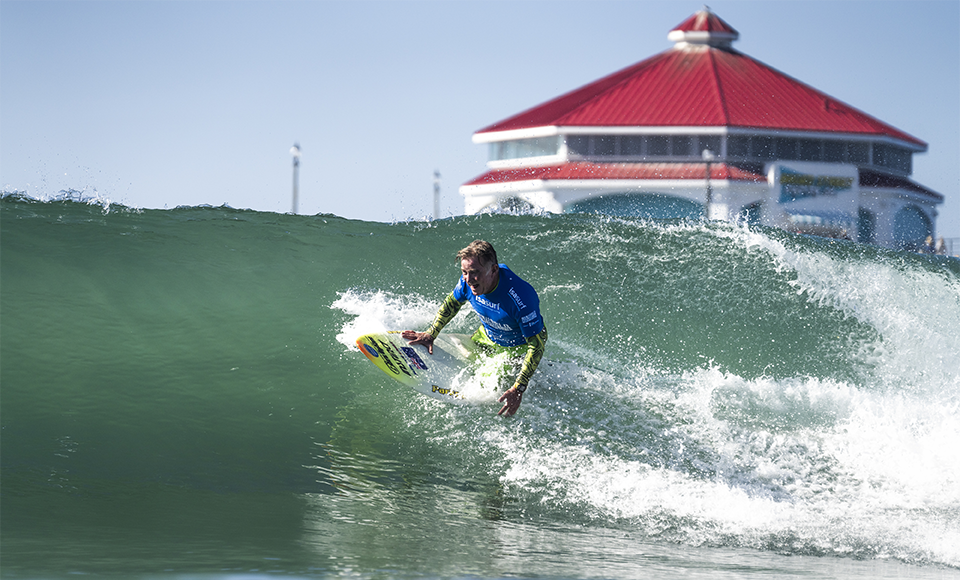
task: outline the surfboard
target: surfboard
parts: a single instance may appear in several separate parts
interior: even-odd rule
[[[401,330],[367,334],[357,338],[356,343],[361,352],[378,368],[391,378],[425,395],[442,401],[462,404],[483,402],[497,397],[496,386],[492,389],[488,388],[475,376],[478,360],[475,345],[469,335],[444,333],[438,336],[434,343],[433,354],[429,354],[426,347],[419,345],[411,345],[401,337]]]

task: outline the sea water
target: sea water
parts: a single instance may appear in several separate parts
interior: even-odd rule
[[[722,223],[653,222],[588,215],[490,215],[392,224],[203,207],[150,210],[72,200],[38,201],[7,194],[0,205],[0,571],[4,578],[126,577],[159,578],[353,577],[358,578],[956,578],[960,573],[960,269],[957,261]],[[478,237],[493,242],[502,260],[537,289],[551,339],[517,416],[497,417],[498,405],[453,406],[418,395],[385,377],[356,350],[352,339],[365,329],[424,329],[459,275],[456,251]],[[465,307],[447,330],[472,333],[480,321]]]

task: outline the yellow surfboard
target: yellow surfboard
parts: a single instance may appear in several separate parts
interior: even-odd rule
[[[435,341],[432,355],[421,345],[411,346],[401,336],[400,330],[387,332],[366,334],[357,338],[356,343],[361,352],[375,365],[388,376],[426,395],[443,401],[461,403],[473,402],[474,397],[463,388],[469,381],[475,356],[475,346],[469,335],[441,334]]]

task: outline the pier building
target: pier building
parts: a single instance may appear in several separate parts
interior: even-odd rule
[[[472,141],[489,146],[488,170],[460,187],[467,214],[527,208],[552,212],[592,212],[659,219],[705,217],[716,220],[740,220],[809,234],[850,239],[893,248],[916,249],[935,232],[937,209],[944,196],[911,180],[913,154],[927,151],[927,143],[732,48],[740,33],[705,7],[668,33],[673,48],[475,132]]]

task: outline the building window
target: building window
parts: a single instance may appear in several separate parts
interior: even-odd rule
[[[554,155],[559,153],[560,138],[556,136],[538,138],[522,139],[490,143],[489,150],[489,157],[490,161]]]
[[[798,148],[798,144],[797,140],[788,138],[775,138],[776,150],[776,157],[783,160],[796,160],[799,158],[797,150]]]
[[[599,156],[612,156],[616,154],[616,142],[617,138],[613,136],[595,136],[593,139],[593,149],[592,154]]]
[[[750,152],[749,147],[751,138],[743,136],[730,136],[727,140],[727,153],[730,158],[747,158]]]
[[[823,145],[823,160],[827,162],[838,163],[842,163],[845,161],[846,147],[846,143],[834,140],[826,140]]]
[[[864,165],[869,162],[869,144],[861,142],[852,142],[847,144],[847,157],[846,161],[853,164]]]
[[[669,138],[666,136],[656,135],[647,137],[647,150],[646,154],[652,156],[667,156],[669,152]]]
[[[693,155],[697,157],[701,157],[704,150],[710,150],[715,156],[719,157],[721,154],[721,136],[717,135],[700,135],[697,139],[697,148]]]
[[[799,155],[799,160],[806,161],[822,161],[822,154],[821,150],[822,142],[818,140],[808,139],[798,139]]]
[[[627,157],[642,158],[659,157],[691,159],[701,159],[703,149],[710,149],[717,156],[721,154],[722,137],[718,135],[697,136],[689,135],[626,135],[622,136],[604,135],[567,135],[566,140],[568,153],[573,156],[590,157]]]
[[[909,151],[901,148],[883,144],[875,144],[873,148],[873,163],[877,166],[901,171],[906,173],[910,173],[912,156]]]
[[[752,138],[752,156],[756,157],[757,159],[766,161],[775,159],[774,139],[772,137],[761,136]]]
[[[572,155],[576,155],[585,156],[589,154],[589,136],[585,135],[568,135],[566,138],[568,153]]]
[[[703,150],[710,150],[716,157],[737,160],[771,161],[775,160],[842,163],[864,166],[872,165],[909,174],[912,168],[912,152],[904,148],[878,143],[825,139],[735,135],[726,137],[719,135],[571,135],[507,141],[490,144],[490,160],[499,160],[558,155],[561,139],[565,139],[568,154],[573,157],[646,158],[666,158],[670,160],[702,159]]]
[[[697,153],[692,153],[691,150],[693,142],[693,138],[690,136],[684,136],[678,135],[673,137],[673,149],[672,154],[675,156],[682,156],[686,157]]]
[[[638,157],[642,155],[642,150],[643,138],[640,136],[623,136],[621,139],[621,155],[628,156],[636,156]]]

